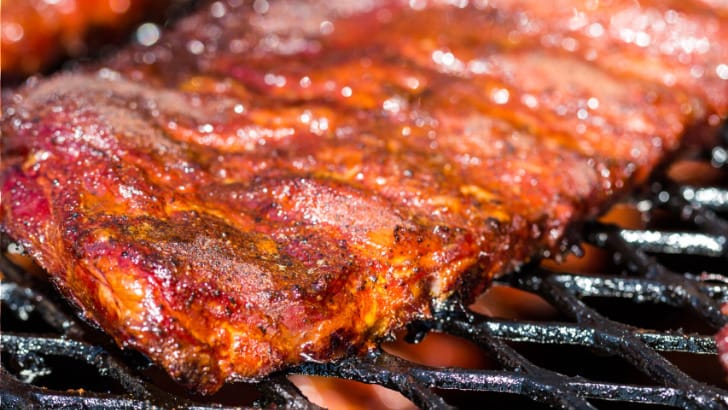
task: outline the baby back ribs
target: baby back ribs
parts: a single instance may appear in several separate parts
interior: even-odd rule
[[[535,255],[564,253],[567,228],[574,221],[596,215],[617,197],[645,180],[655,165],[678,146],[686,126],[726,115],[728,83],[725,15],[680,2],[614,1],[609,4],[565,1],[580,19],[578,28],[563,27],[566,16],[539,14],[538,2],[497,0],[494,5],[450,3],[304,2],[292,1],[241,3],[214,1],[152,44],[131,46],[104,64],[32,82],[6,100],[3,118],[2,225],[48,272],[62,292],[121,345],[141,350],[184,385],[210,394],[228,380],[253,379],[304,360],[327,360],[360,351],[415,318],[429,316],[433,305],[459,292],[466,299],[480,292],[492,277],[515,268]],[[611,32],[619,10],[689,32],[684,41],[702,41],[671,54]],[[658,39],[664,28],[652,23],[634,36]],[[704,75],[684,77],[685,63]],[[560,46],[550,46],[553,35],[560,36]]]

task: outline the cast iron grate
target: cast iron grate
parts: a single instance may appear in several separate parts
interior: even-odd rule
[[[433,320],[411,323],[407,338],[416,341],[429,332],[445,333],[471,341],[488,353],[497,365],[495,369],[475,369],[431,367],[411,362],[378,348],[368,354],[331,363],[308,363],[275,375],[252,387],[254,398],[242,407],[317,409],[286,377],[289,373],[325,376],[378,384],[398,391],[421,408],[453,408],[447,393],[453,391],[520,396],[537,405],[559,408],[589,409],[630,404],[644,409],[655,405],[685,408],[728,408],[728,391],[724,382],[706,382],[684,370],[670,355],[688,355],[688,361],[704,357],[719,366],[713,334],[728,322],[719,307],[728,300],[728,269],[724,267],[728,253],[728,222],[719,216],[728,209],[728,190],[721,187],[678,186],[663,179],[632,201],[644,215],[667,214],[680,222],[680,230],[633,230],[593,222],[584,227],[585,242],[611,252],[616,270],[597,274],[579,274],[551,271],[535,263],[498,280],[497,284],[540,295],[560,313],[559,321],[509,320],[487,317],[453,302],[441,308]],[[1,291],[3,321],[0,399],[6,408],[192,408],[197,409],[240,408],[182,394],[150,375],[150,363],[134,353],[120,351],[100,333],[77,319],[48,285],[14,265],[5,254],[0,267],[4,276]],[[529,346],[572,346],[602,358],[617,358],[641,377],[628,381],[608,380],[544,364],[544,359],[529,353]],[[595,306],[595,300],[661,306],[688,311],[694,321],[702,322],[700,331],[679,329],[656,330],[611,317]],[[59,378],[83,368],[92,375],[88,385],[69,386],[39,381],[54,374]],[[668,269],[670,254],[692,268],[683,273]],[[721,168],[728,157],[722,148],[715,148],[711,159],[714,167]],[[3,238],[3,248],[13,247],[8,238]]]

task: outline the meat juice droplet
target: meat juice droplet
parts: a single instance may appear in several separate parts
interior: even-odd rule
[[[156,24],[150,23],[144,23],[138,27],[135,34],[135,38],[138,43],[144,46],[148,47],[154,45],[159,39],[161,35],[160,28]]]

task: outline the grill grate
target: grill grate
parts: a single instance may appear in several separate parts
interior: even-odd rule
[[[0,372],[0,398],[4,407],[82,408],[182,408],[211,409],[249,407],[317,409],[285,376],[295,374],[326,376],[377,384],[399,391],[420,408],[451,408],[450,391],[526,397],[533,403],[558,408],[589,409],[632,404],[640,408],[656,405],[685,408],[728,408],[728,393],[725,384],[701,381],[685,372],[674,357],[687,354],[688,361],[706,358],[718,367],[713,334],[728,322],[719,307],[728,300],[728,273],[723,265],[728,254],[728,222],[718,214],[728,211],[728,190],[721,187],[679,186],[664,178],[633,199],[636,208],[647,216],[668,214],[679,223],[680,230],[653,229],[633,230],[593,222],[584,226],[586,243],[604,249],[612,255],[616,269],[600,274],[579,274],[551,271],[535,263],[497,280],[496,284],[540,295],[560,313],[559,320],[543,321],[497,319],[479,314],[454,301],[442,306],[432,320],[411,323],[407,337],[415,342],[431,332],[444,333],[469,340],[488,353],[497,366],[493,370],[431,367],[408,361],[378,348],[364,356],[348,358],[334,363],[307,363],[271,377],[254,386],[257,396],[241,405],[220,404],[184,394],[152,375],[154,367],[135,353],[119,351],[110,341],[94,329],[76,318],[48,284],[24,272],[3,255],[0,266],[5,278],[0,292],[3,306],[2,365]],[[625,302],[638,306],[659,306],[652,315],[660,316],[666,307],[686,311],[701,330],[651,330],[602,312],[599,306]],[[532,354],[533,346],[547,350],[551,347],[579,349],[602,360],[619,360],[622,366],[637,375],[626,382],[592,374],[589,362],[576,370],[553,366],[554,360],[568,361],[565,357],[547,358]],[[42,382],[48,375],[68,373],[69,363],[95,370],[102,387],[74,386],[51,386]],[[717,169],[726,165],[725,149],[716,147],[708,157]],[[691,267],[686,274],[668,270],[670,255],[677,255],[681,262]],[[3,248],[11,245],[8,238],[3,238]],[[478,398],[478,407],[486,403]]]

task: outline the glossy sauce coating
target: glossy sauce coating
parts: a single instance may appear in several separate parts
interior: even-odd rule
[[[586,24],[619,24],[605,15],[679,12],[681,23],[709,41],[706,53],[688,53],[689,64],[703,67],[704,77],[684,77],[682,62],[669,63],[676,57],[609,36],[581,35],[578,48],[544,46],[552,36],[564,32],[562,16],[530,20],[541,12],[536,3],[495,1],[490,4],[391,3],[259,2],[218,1],[209,3],[156,41],[132,46],[104,64],[29,84],[4,104],[2,196],[3,228],[24,245],[84,313],[122,344],[140,350],[189,387],[210,393],[227,380],[255,378],[304,360],[327,360],[361,350],[414,318],[429,316],[432,306],[459,291],[466,299],[479,293],[493,276],[513,269],[539,253],[564,253],[569,224],[597,214],[620,195],[645,180],[655,165],[676,148],[686,127],[726,113],[726,101],[712,87],[728,88],[720,68],[728,57],[718,38],[726,28],[724,16],[657,2],[639,7],[629,0],[585,11]],[[650,61],[643,71],[613,61]],[[597,49],[601,58],[591,59],[581,46]],[[676,81],[662,81],[671,72]]]

